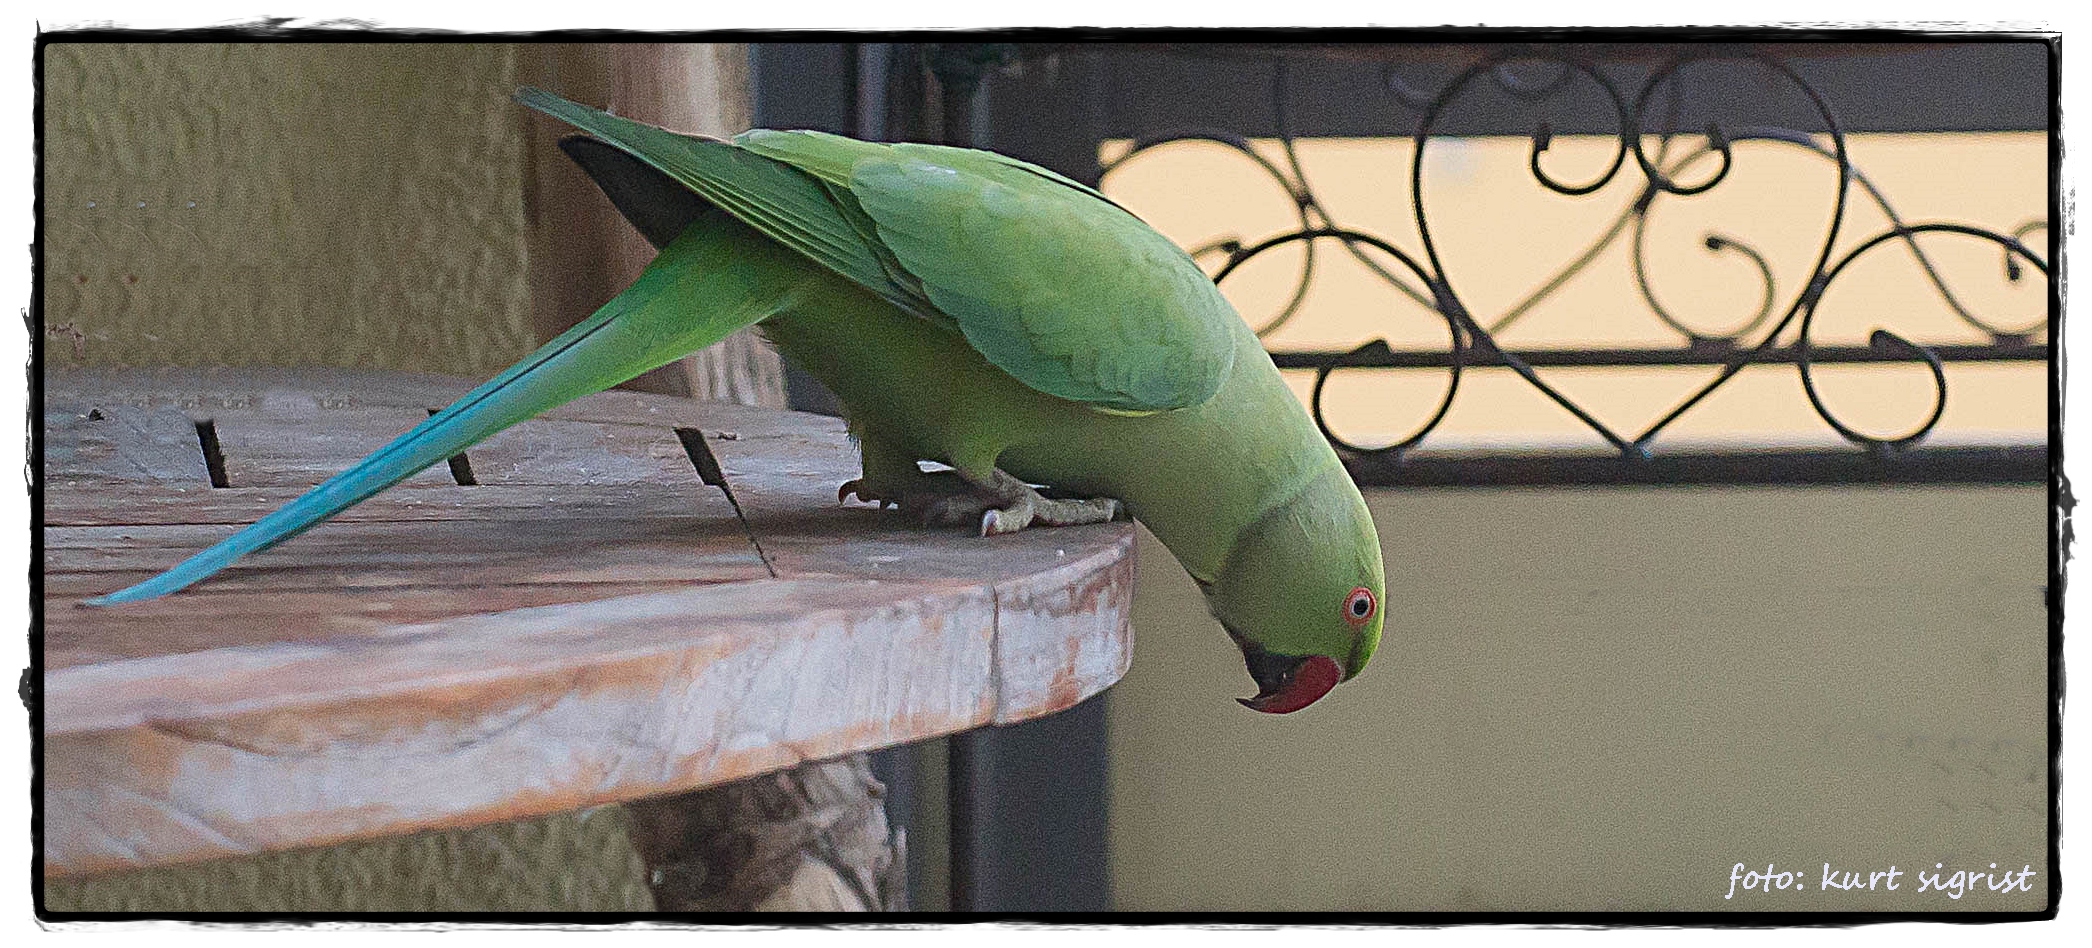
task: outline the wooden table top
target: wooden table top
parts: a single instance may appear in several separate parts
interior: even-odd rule
[[[522,817],[706,786],[795,764],[1063,710],[1115,683],[1131,659],[1132,534],[1127,524],[1030,531],[991,539],[915,525],[897,512],[836,504],[835,489],[858,471],[841,422],[816,416],[621,392],[593,395],[500,434],[465,454],[474,487],[441,465],[180,595],[104,610],[76,605],[168,567],[345,467],[471,387],[465,379],[340,371],[154,370],[47,373],[44,446],[42,683],[45,873],[59,875],[186,861]],[[216,435],[225,487],[215,487],[199,423]],[[727,490],[700,476],[709,454]]]

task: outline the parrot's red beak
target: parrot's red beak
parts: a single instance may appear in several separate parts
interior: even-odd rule
[[[1245,643],[1244,649],[1247,665],[1260,690],[1256,697],[1236,699],[1245,706],[1259,712],[1278,714],[1290,713],[1306,707],[1321,698],[1344,678],[1343,670],[1332,658],[1319,655],[1303,658],[1275,655]]]

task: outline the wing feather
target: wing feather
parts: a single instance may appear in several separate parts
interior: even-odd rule
[[[1170,410],[1200,404],[1216,392],[1232,367],[1235,312],[1183,251],[1130,215],[1080,191],[1011,167],[989,176],[924,159],[918,150],[897,148],[891,158],[858,161],[850,189],[878,225],[881,240],[920,281],[928,301],[953,318],[971,344],[993,363],[1044,392],[1124,411]]]
[[[518,99],[602,139],[780,242],[910,311],[957,330],[988,360],[1033,389],[1115,412],[1141,413],[1186,408],[1211,398],[1231,369],[1240,319],[1184,251],[1091,188],[1043,168],[987,152],[927,145],[870,143],[817,132],[751,130],[731,143],[682,135],[603,113],[536,90],[525,90]]]

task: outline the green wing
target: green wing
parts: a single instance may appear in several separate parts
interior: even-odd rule
[[[759,130],[736,138],[743,147],[793,165],[848,193],[876,226],[878,240],[913,277],[927,302],[953,319],[971,345],[999,367],[1040,391],[1121,411],[1166,410],[1200,404],[1216,392],[1231,366],[1233,310],[1185,252],[1097,192],[1045,169],[988,152],[917,144],[879,145],[821,133]]]
[[[910,311],[953,326],[989,361],[1035,390],[1109,410],[1148,413],[1199,405],[1216,392],[1232,367],[1235,313],[1184,251],[1091,189],[1041,168],[987,152],[913,144],[883,145],[812,132],[750,131],[731,144],[681,136],[526,89],[520,100],[621,148],[766,234]]]

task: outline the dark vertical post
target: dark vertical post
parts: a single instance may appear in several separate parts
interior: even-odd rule
[[[872,43],[857,45],[856,100],[854,115],[856,137],[868,140],[886,140],[889,136],[888,82],[893,51],[892,44]]]
[[[863,63],[849,44],[751,43],[749,47],[751,93],[753,100],[753,126],[764,128],[808,129],[861,136],[858,124],[862,119],[856,76]],[[788,407],[794,410],[839,417],[840,404],[824,385],[788,361],[784,365]]]
[[[891,44],[889,66],[886,78],[887,139],[897,141],[941,141],[941,124],[931,106],[937,90],[930,78],[925,44]]]
[[[1012,726],[978,729],[949,738],[952,843],[951,900],[953,910],[990,913],[1097,912],[1109,910],[1107,739],[1104,700],[1100,697],[1053,716]]]

